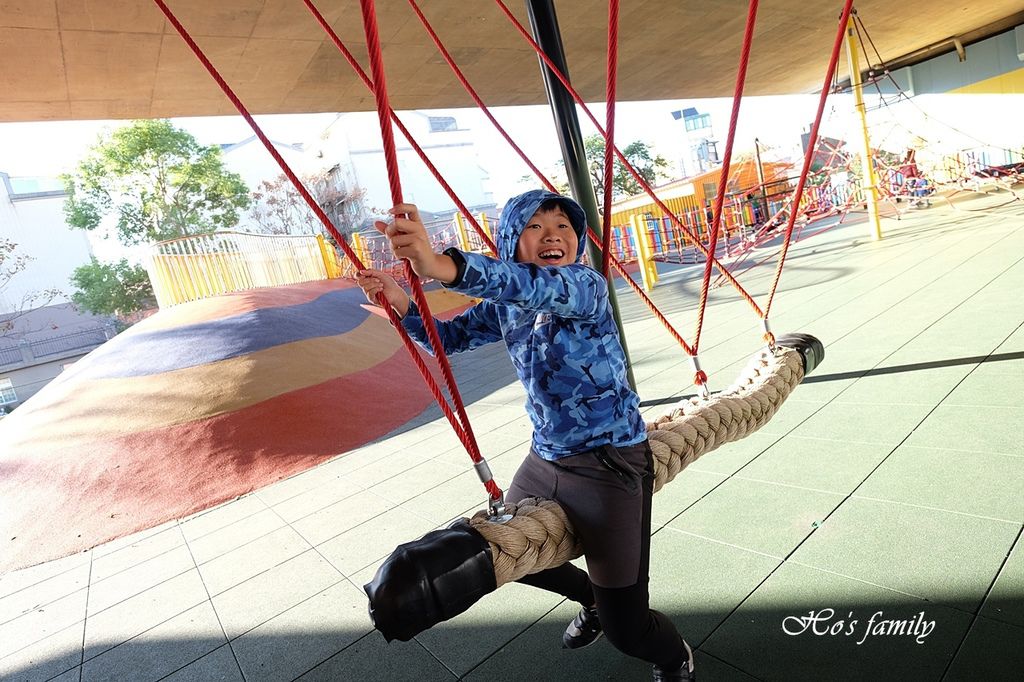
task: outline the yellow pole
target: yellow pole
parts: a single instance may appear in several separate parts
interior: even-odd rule
[[[458,232],[460,247],[463,251],[468,252],[472,250],[464,220],[464,219],[461,213],[456,213],[454,215]]]
[[[488,237],[493,241],[493,235],[489,223],[487,215],[485,212],[480,212],[480,225],[483,230]]]
[[[649,251],[649,246],[646,237],[645,231],[640,228],[640,222],[635,215],[630,214],[629,218],[630,226],[637,252],[637,258],[643,286],[646,291],[651,291],[655,283],[651,275],[651,263]]]
[[[329,248],[323,234],[317,233],[316,239],[320,254],[323,262],[324,270],[327,279],[339,278],[340,274],[337,270],[335,262],[328,253]]]
[[[854,25],[854,17],[851,16],[848,21],[846,39],[846,44],[850,75],[850,80],[855,100],[855,108],[859,118],[861,130],[861,139],[862,183],[868,219],[873,239],[878,240],[882,239],[882,234],[878,210],[878,194],[876,176],[873,166],[861,77]]]
[[[648,221],[644,218],[642,221],[643,227],[643,233],[647,248],[646,266],[648,270],[648,275],[652,286],[658,282],[658,275],[656,265],[654,258],[655,250],[654,232],[650,230]]]
[[[365,247],[364,240],[360,234],[361,233],[352,233],[352,247],[359,259],[365,267],[370,268],[374,265],[369,261],[367,251]]]

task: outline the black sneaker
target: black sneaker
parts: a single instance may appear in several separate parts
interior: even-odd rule
[[[692,650],[684,639],[683,644],[687,654],[687,660],[680,668],[673,670],[664,670],[658,665],[653,666],[653,682],[695,682],[694,662]]]
[[[579,613],[567,627],[563,635],[563,649],[579,649],[590,645],[597,641],[603,634],[602,626],[598,618],[596,606],[582,608]]]

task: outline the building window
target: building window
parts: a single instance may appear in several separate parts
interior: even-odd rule
[[[456,119],[453,117],[439,117],[429,116],[430,133],[456,131],[457,127]]]
[[[711,127],[710,114],[701,114],[694,116],[685,118],[684,121],[686,130],[690,132]]]
[[[0,379],[0,405],[5,405],[15,403],[18,399],[11,380],[6,378],[4,379]]]

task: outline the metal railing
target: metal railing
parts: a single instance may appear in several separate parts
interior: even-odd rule
[[[388,273],[404,286],[408,284],[402,262],[394,256],[385,236],[375,231],[352,234],[351,244],[360,261],[368,268]],[[440,252],[451,247],[467,250],[475,250],[465,248],[465,240],[459,230],[458,223],[454,220],[426,225],[428,238],[435,252]]]
[[[96,327],[36,341],[29,344],[33,355],[37,358],[41,358],[51,355],[60,354],[87,348],[94,348],[106,342],[113,334],[105,327]]]
[[[84,354],[103,344],[116,334],[112,326],[97,326],[30,342],[23,340],[16,341],[10,340],[0,341],[0,367],[22,364],[30,365],[38,361],[47,361],[51,356],[71,354],[77,352]]]
[[[20,348],[16,346],[8,346],[4,347],[0,347],[0,367],[4,367],[10,365],[22,363],[23,357]]]

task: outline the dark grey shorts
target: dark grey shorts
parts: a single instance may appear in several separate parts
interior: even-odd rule
[[[555,500],[562,506],[581,540],[591,581],[599,587],[610,588],[628,587],[647,579],[647,558],[650,539],[649,514],[653,475],[653,460],[647,440],[635,445],[619,447],[605,446],[550,462],[531,451],[519,468],[506,494],[506,499],[513,503],[530,496]]]

